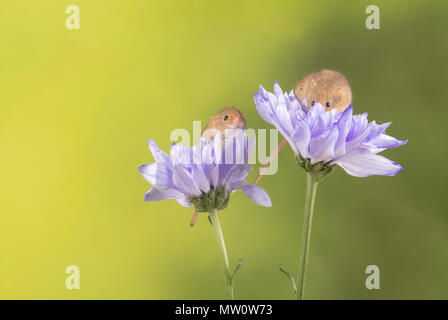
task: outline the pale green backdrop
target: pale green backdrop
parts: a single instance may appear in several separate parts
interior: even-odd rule
[[[406,169],[396,177],[354,178],[339,170],[324,181],[318,191],[306,295],[310,299],[357,299],[448,298],[448,217],[446,201],[447,118],[447,1],[221,1],[5,0],[0,5],[0,298],[77,299],[225,299],[224,278],[212,229],[204,215],[193,229],[188,225],[193,212],[172,201],[145,203],[142,196],[151,187],[138,173],[137,166],[153,161],[145,141],[152,138],[168,151],[170,132],[176,128],[192,129],[192,120],[205,120],[222,106],[233,105],[243,110],[250,128],[272,128],[258,116],[252,99],[259,83],[271,90],[276,79],[288,91],[304,75],[324,67],[344,72],[353,87],[355,113],[369,111],[369,118],[378,122],[394,121],[388,132],[401,139],[409,139],[408,145],[384,153]],[[232,265],[241,257],[245,262],[237,276],[234,296],[243,299],[293,299],[293,293],[286,278],[277,270],[280,262],[295,275],[303,216],[305,176],[296,166],[290,149],[280,154],[278,174],[261,179],[261,186],[270,194],[274,207],[260,208],[237,191],[221,218]],[[381,271],[381,290],[369,291],[364,287],[366,265],[377,264]],[[65,266],[72,264],[81,266],[81,290],[65,289]],[[377,4],[381,11],[381,30],[365,29],[366,5]],[[80,9],[80,30],[65,29],[66,5],[75,3]]]

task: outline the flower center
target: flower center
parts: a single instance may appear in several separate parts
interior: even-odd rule
[[[335,164],[330,164],[329,162],[325,163],[323,161],[313,164],[311,164],[311,159],[307,159],[303,158],[300,154],[296,157],[297,162],[306,172],[310,172],[316,175],[317,179],[317,181],[319,181],[325,177],[333,171],[336,166]]]
[[[192,197],[188,200],[194,205],[196,211],[201,212],[210,212],[215,209],[220,210],[225,209],[229,201],[230,197],[229,193],[227,191],[225,186],[221,186],[214,189],[213,186],[208,193],[204,193],[199,196]]]

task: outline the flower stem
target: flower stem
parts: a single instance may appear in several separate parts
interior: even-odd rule
[[[307,172],[307,183],[306,196],[304,216],[304,220],[300,253],[299,260],[299,265],[297,281],[297,290],[296,294],[297,300],[302,300],[304,297],[304,292],[306,276],[306,272],[308,260],[311,236],[312,222],[314,208],[314,204],[316,196],[317,187],[318,183],[316,174],[312,172]]]
[[[287,140],[285,138],[278,146],[276,150],[271,152],[270,156],[268,160],[263,166],[260,170],[259,174],[254,181],[253,184],[257,184],[263,175],[267,168],[270,164],[275,158],[286,144],[287,144]]]
[[[218,245],[219,250],[224,269],[225,281],[226,282],[227,294],[229,300],[234,300],[233,291],[233,277],[231,272],[227,253],[226,249],[222,230],[217,209],[213,209],[215,210],[209,212],[209,215],[214,231]]]

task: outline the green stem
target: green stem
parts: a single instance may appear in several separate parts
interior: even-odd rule
[[[297,300],[302,300],[304,297],[304,292],[306,276],[306,272],[308,260],[311,236],[312,222],[314,208],[314,204],[316,196],[317,187],[318,183],[316,174],[308,171],[307,176],[307,185],[304,218],[303,230],[302,235],[302,240],[299,259],[299,265],[297,283],[297,292],[296,294]]]
[[[225,281],[226,282],[227,294],[229,300],[234,300],[233,291],[233,285],[232,272],[231,272],[227,253],[224,240],[222,229],[220,223],[217,209],[209,212],[209,215],[214,231],[218,245],[220,254],[224,269]]]

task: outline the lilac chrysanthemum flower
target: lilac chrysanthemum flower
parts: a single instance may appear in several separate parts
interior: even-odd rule
[[[192,147],[176,143],[171,146],[170,155],[160,150],[154,140],[149,140],[149,147],[154,157],[156,162],[140,166],[139,170],[144,178],[154,186],[144,196],[144,201],[156,201],[168,199],[175,199],[183,206],[189,207],[194,205],[196,212],[208,212],[208,217],[214,231],[223,264],[228,299],[233,299],[233,286],[235,275],[241,266],[242,260],[240,259],[235,269],[231,270],[218,212],[227,207],[232,192],[241,189],[245,195],[258,204],[267,207],[271,207],[271,200],[265,191],[261,188],[245,181],[252,167],[247,165],[250,152],[255,145],[255,140],[249,140],[245,132],[241,130],[227,139],[222,139],[219,131],[212,141],[201,138],[199,144]],[[226,142],[223,147],[223,140]]]
[[[273,93],[266,91],[261,85],[259,91],[254,95],[255,104],[260,115],[263,119],[277,128],[290,145],[297,157],[300,165],[308,171],[314,167],[317,171],[322,170],[328,172],[336,165],[341,166],[348,174],[358,177],[365,177],[373,175],[393,176],[404,169],[400,165],[378,154],[385,149],[393,148],[404,144],[408,141],[400,141],[384,133],[390,123],[378,125],[374,121],[369,123],[367,119],[367,113],[359,115],[352,115],[354,107],[350,106],[342,112],[335,109],[327,112],[322,105],[318,103],[308,109],[305,101],[299,102],[292,91],[288,94],[283,92],[276,81]]]
[[[342,167],[348,174],[358,177],[366,177],[372,175],[379,175],[392,176],[403,170],[400,165],[378,154],[379,152],[405,144],[408,141],[400,141],[384,133],[390,123],[378,125],[374,122],[368,122],[366,113],[359,115],[352,115],[354,107],[350,106],[341,112],[336,109],[327,112],[321,104],[316,103],[308,110],[306,100],[299,102],[292,91],[288,94],[283,92],[276,81],[273,93],[266,91],[263,87],[254,95],[255,104],[260,115],[263,119],[277,128],[294,151],[299,165],[307,171],[307,181],[303,229],[297,281],[280,265],[280,269],[292,283],[297,299],[303,299],[310,246],[311,229],[318,183],[338,165]]]
[[[154,140],[149,140],[149,147],[156,161],[157,162],[143,165],[139,169],[142,175],[154,187],[144,195],[144,201],[156,201],[168,199],[175,199],[181,205],[186,207],[195,206],[196,211],[205,212],[216,209],[220,210],[226,208],[230,193],[240,188],[246,196],[258,204],[267,207],[271,207],[271,200],[263,188],[244,182],[253,167],[247,165],[249,155],[255,144],[255,140],[249,140],[245,132],[236,135],[223,147],[219,131],[214,140],[210,141],[201,138],[200,144],[192,147],[176,143],[171,146],[170,155],[160,150]]]

